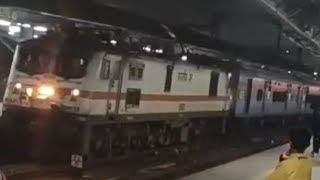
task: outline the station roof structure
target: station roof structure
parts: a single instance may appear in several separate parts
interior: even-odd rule
[[[264,18],[262,19],[273,23],[272,24],[280,27],[281,36],[294,45],[295,57],[286,56],[286,53],[280,52],[276,50],[259,46],[244,45],[240,43],[235,43],[218,35],[212,27],[217,27],[223,23],[223,21],[235,15],[227,8],[220,8],[225,10],[218,13],[213,12],[213,19],[211,16],[209,25],[196,25],[194,24],[186,26],[170,26],[178,36],[178,40],[187,43],[191,43],[228,52],[234,53],[264,64],[269,64],[289,68],[296,68],[310,71],[310,68],[320,65],[320,28],[316,18],[320,16],[319,9],[320,6],[318,0],[245,0],[241,3],[250,2],[255,4],[247,7],[258,9],[251,12],[245,15],[259,19]],[[0,3],[0,18],[7,20],[16,24],[30,24],[32,27],[29,32],[21,36],[15,36],[8,34],[8,27],[0,26],[0,32],[3,37],[0,40],[9,39],[16,41],[22,41],[26,39],[34,38],[41,34],[41,31],[35,31],[34,27],[37,26],[50,28],[56,24],[65,23],[72,21],[84,25],[90,25],[102,27],[110,25],[122,27],[164,38],[172,39],[160,21],[145,17],[146,14],[138,15],[134,12],[132,13],[107,6],[105,2],[100,1],[70,0],[66,1],[60,0],[2,0]],[[226,0],[230,3],[239,3],[239,0]],[[191,36],[196,37],[196,40],[192,40]],[[6,41],[9,46],[11,41]],[[300,53],[299,48],[304,50]],[[205,42],[205,38],[210,40]],[[263,11],[259,11],[262,7]]]
[[[303,61],[301,63],[314,68],[320,64],[319,54],[319,41],[320,37],[319,24],[319,0],[224,0],[211,0],[193,1],[187,0],[183,1],[179,0],[164,0],[160,1],[140,0],[139,3],[126,0],[99,0],[104,2],[104,4],[116,7],[121,8],[155,18],[167,23],[176,24],[183,24],[194,25],[203,32],[206,31],[210,33],[216,34],[219,38],[227,40],[237,44],[269,50],[276,47],[278,37],[281,37],[281,41],[279,54],[294,61]],[[166,13],[161,12],[165,9]],[[282,36],[278,35],[280,31]],[[300,49],[303,49],[302,53]]]

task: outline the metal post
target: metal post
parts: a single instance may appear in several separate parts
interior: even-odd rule
[[[222,120],[222,127],[221,132],[224,136],[227,132],[227,127],[226,129],[227,123],[227,119],[225,116]]]
[[[17,45],[16,48],[14,55],[12,65],[11,63],[10,73],[8,77],[6,89],[3,97],[3,102],[5,102],[5,98],[7,98],[9,91],[9,87],[12,82],[14,78],[14,74],[16,66],[18,62],[20,49],[20,45]]]
[[[263,128],[264,128],[264,125],[265,121],[266,120],[262,119],[260,121],[260,127]]]
[[[298,48],[298,59],[301,63],[303,60],[303,48],[299,47]]]
[[[108,157],[111,158],[112,158],[113,154],[113,146],[112,148],[113,143],[113,139],[112,132],[110,132],[109,135],[109,139],[108,143],[109,141],[108,153]]]
[[[88,160],[89,158],[90,152],[90,148],[91,134],[92,128],[91,126],[86,124],[84,128],[83,136],[82,141],[82,155],[87,157]]]
[[[124,55],[123,54],[122,59],[120,63],[119,69],[120,75],[118,83],[117,91],[116,102],[115,110],[116,114],[119,114],[120,105],[122,93],[122,88],[123,78],[125,67],[127,63],[127,62],[129,59],[128,55]]]
[[[130,154],[131,150],[131,132],[128,133],[127,142],[127,154]]]
[[[277,44],[276,48],[277,46],[277,51],[280,52],[281,48],[280,50],[281,46],[282,32],[282,26],[280,23],[278,26],[278,35],[277,40]]]
[[[282,118],[282,126],[285,126],[286,124],[286,118]]]

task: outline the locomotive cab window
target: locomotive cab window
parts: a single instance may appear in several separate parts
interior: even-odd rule
[[[262,101],[263,97],[263,91],[264,90],[260,89],[257,91],[257,95],[256,99],[258,102]]]
[[[141,90],[140,89],[136,89],[130,88],[128,90],[127,88],[126,101],[126,108],[134,108],[139,107],[140,103],[141,94]]]
[[[129,80],[142,80],[143,78],[143,74],[145,66],[144,64],[140,63],[131,63],[129,69]]]
[[[173,67],[170,65],[168,65],[166,69],[166,77],[165,81],[164,92],[169,92],[171,91],[172,81]]]
[[[109,60],[104,57],[102,63],[100,74],[100,79],[106,80],[109,79],[110,73],[110,60]]]

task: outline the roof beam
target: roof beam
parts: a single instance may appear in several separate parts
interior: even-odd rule
[[[306,33],[301,29],[293,22],[287,17],[287,15],[279,10],[274,2],[270,0],[259,0],[260,4],[261,3],[266,7],[275,15],[279,17],[282,22],[286,24],[295,31],[295,32],[308,41],[308,45],[309,44],[314,48],[309,48],[312,51],[320,51],[320,43],[311,36]],[[305,47],[307,48],[309,47]]]

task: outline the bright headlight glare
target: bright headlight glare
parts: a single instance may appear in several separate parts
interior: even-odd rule
[[[74,89],[74,91],[73,89],[71,93],[72,95],[73,96],[79,96],[80,94],[80,90],[78,89]]]
[[[33,95],[33,88],[26,88],[26,94],[30,97],[34,96]]]
[[[38,92],[39,96],[44,97],[50,97],[54,95],[55,93],[55,91],[53,87],[49,86],[40,86],[38,90]]]
[[[22,88],[22,84],[20,83],[16,83],[15,86],[16,89],[21,89]]]

